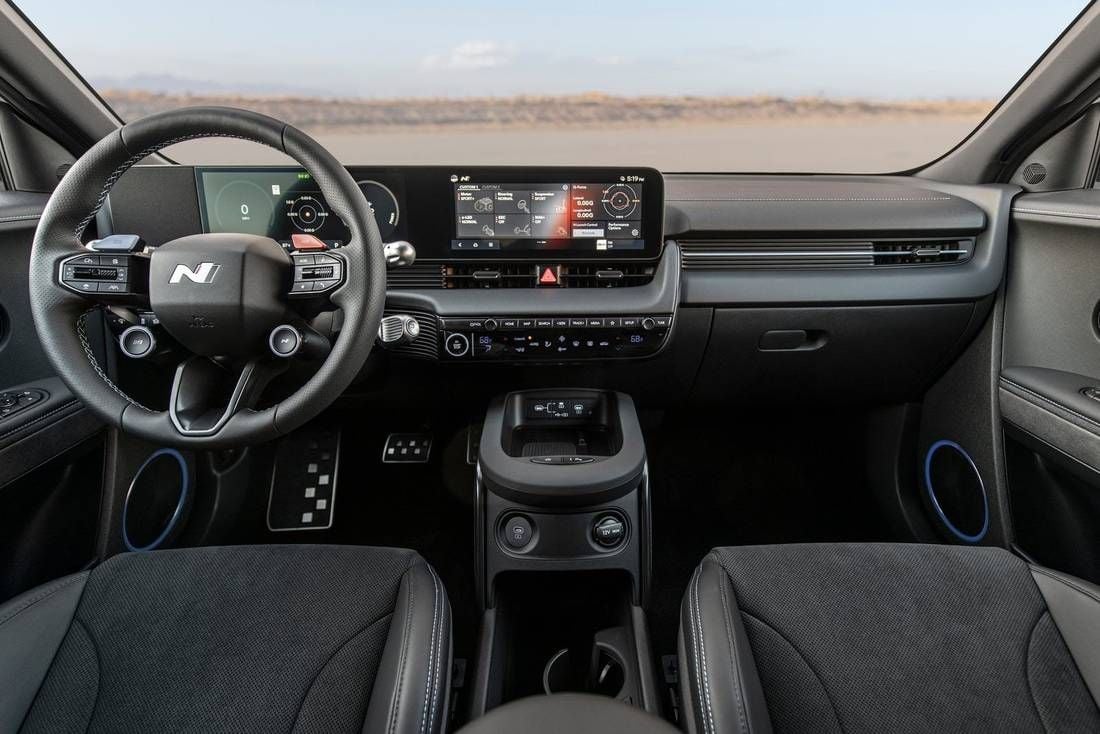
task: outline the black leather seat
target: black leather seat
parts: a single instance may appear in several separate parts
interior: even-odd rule
[[[681,686],[687,731],[708,734],[719,732],[1095,732],[1100,731],[1100,588],[1028,563],[1001,549],[890,544],[800,545],[721,548],[708,555],[692,577],[682,608],[680,638]]]
[[[451,656],[450,610],[443,586],[433,570],[414,551],[341,546],[246,546],[162,551],[113,557],[93,570],[61,579],[0,605],[0,732],[439,732],[446,717]]]

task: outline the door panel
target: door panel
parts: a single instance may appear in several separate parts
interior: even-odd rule
[[[1100,190],[1079,190],[1022,196],[1015,203],[1005,299],[1005,312],[999,399],[1005,430],[1006,469],[1017,544],[1037,561],[1093,581],[1100,581],[1100,452],[1100,325],[1097,320],[1100,303]]]

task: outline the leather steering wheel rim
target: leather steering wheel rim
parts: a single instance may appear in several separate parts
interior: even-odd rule
[[[370,354],[385,305],[386,265],[381,238],[372,211],[355,181],[339,161],[308,135],[285,123],[258,113],[222,107],[195,107],[160,113],[126,124],[95,144],[70,168],[53,193],[42,214],[33,243],[29,271],[29,292],[34,323],[44,352],[60,378],[101,419],[120,430],[156,444],[195,449],[227,448],[264,442],[289,433],[326,409],[351,383]],[[263,410],[243,409],[235,413],[212,435],[183,435],[166,411],[151,410],[139,404],[112,382],[96,360],[84,330],[85,318],[96,308],[87,299],[62,287],[58,280],[60,260],[86,250],[81,239],[120,176],[139,161],[169,145],[202,138],[235,138],[260,143],[284,153],[306,168],[333,211],[351,231],[347,244],[338,251],[345,264],[345,283],[330,295],[331,304],[343,311],[343,327],[319,369],[300,389],[279,403]]]

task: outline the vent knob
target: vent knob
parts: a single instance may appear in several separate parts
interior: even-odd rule
[[[384,244],[384,255],[388,265],[396,267],[403,267],[411,265],[416,261],[416,251],[412,244],[406,241],[396,241]]]

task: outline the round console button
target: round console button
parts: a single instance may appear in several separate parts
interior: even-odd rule
[[[483,327],[488,331],[495,331],[498,327],[498,323],[496,319],[488,318],[483,323]]]
[[[460,357],[464,356],[469,352],[470,346],[469,340],[464,334],[458,333],[453,333],[446,336],[445,347],[448,354],[453,357]]]
[[[532,525],[528,519],[519,515],[515,515],[506,519],[502,527],[503,537],[506,544],[510,547],[517,550],[523,549],[530,544],[533,533]]]
[[[156,342],[155,338],[151,330],[144,326],[137,325],[130,327],[123,332],[119,339],[120,348],[125,355],[132,358],[138,359],[148,356],[154,349]]]
[[[657,326],[655,319],[651,317],[644,317],[641,322],[642,328],[647,331],[653,330]]]

